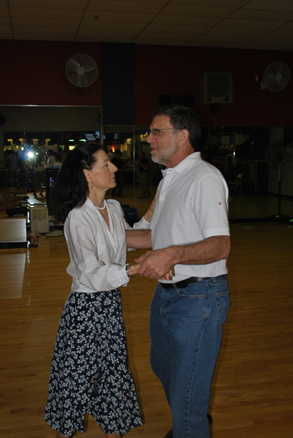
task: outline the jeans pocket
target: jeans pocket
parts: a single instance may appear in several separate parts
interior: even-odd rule
[[[182,288],[178,288],[176,285],[174,289],[179,297],[193,298],[196,299],[205,299],[207,295],[208,291],[208,287],[206,282],[202,281],[203,282],[192,283],[187,286],[188,287]]]
[[[217,317],[217,325],[220,327],[225,323],[228,313],[230,306],[229,290],[225,292],[216,294]]]

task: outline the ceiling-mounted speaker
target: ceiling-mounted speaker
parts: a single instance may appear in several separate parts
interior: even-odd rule
[[[216,103],[225,104],[232,103],[232,72],[204,72],[201,77],[201,104],[212,104]]]

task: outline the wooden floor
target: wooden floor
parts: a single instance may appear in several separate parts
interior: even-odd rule
[[[212,428],[213,438],[292,438],[293,427],[293,227],[279,223],[231,224],[232,250],[228,263],[231,298],[231,310],[224,328],[223,344],[213,380],[210,410],[214,420]],[[64,237],[48,237],[41,235],[37,248],[0,249],[0,276],[1,280],[0,333],[1,358],[0,365],[0,438],[52,438],[56,435],[43,420],[43,411],[46,402],[50,364],[60,314],[70,289],[71,281],[65,270],[69,260]],[[171,417],[160,383],[150,370],[148,327],[149,305],[156,282],[148,279],[134,278],[128,287],[122,288],[124,317],[126,326],[130,366],[134,376],[145,421],[144,425],[129,432],[128,437],[162,438],[171,426]],[[103,434],[95,422],[89,417],[86,438],[102,438]],[[130,262],[143,251],[129,252]]]

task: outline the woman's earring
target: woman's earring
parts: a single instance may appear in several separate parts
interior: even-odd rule
[[[91,185],[92,186],[88,185],[89,189],[93,187],[93,183],[91,181]]]

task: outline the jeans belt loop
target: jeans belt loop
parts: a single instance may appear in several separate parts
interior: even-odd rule
[[[206,280],[211,277],[191,277],[184,280],[180,281],[176,283],[160,283],[160,284],[164,289],[168,289],[173,288],[176,286],[178,289],[185,288],[190,284],[195,283]]]

